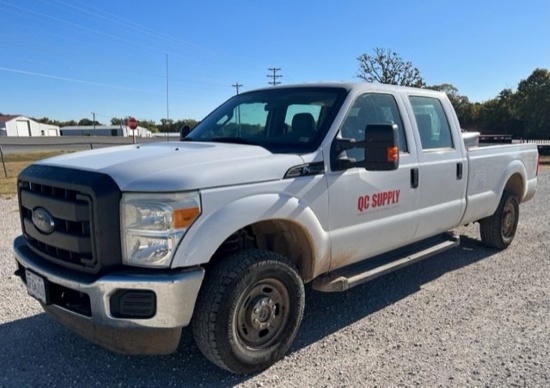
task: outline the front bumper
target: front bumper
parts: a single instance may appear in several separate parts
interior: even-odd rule
[[[19,236],[14,242],[14,250],[17,263],[17,273],[24,279],[25,270],[29,269],[36,274],[45,279],[46,287],[70,294],[87,295],[89,302],[83,313],[78,309],[72,309],[69,304],[58,303],[54,300],[43,306],[47,312],[62,323],[89,340],[109,349],[126,354],[162,354],[169,353],[177,348],[182,327],[187,326],[191,320],[196,300],[204,275],[204,270],[200,267],[185,270],[156,272],[139,269],[130,269],[97,277],[68,270],[43,261],[28,248],[23,237]],[[117,318],[113,316],[110,304],[112,296],[119,290],[140,290],[153,292],[156,297],[156,310],[153,316],[145,319]]]

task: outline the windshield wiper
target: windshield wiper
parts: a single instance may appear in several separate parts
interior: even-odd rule
[[[249,140],[238,137],[220,137],[218,138],[214,138],[207,140],[213,142],[232,143],[250,145],[260,145]]]

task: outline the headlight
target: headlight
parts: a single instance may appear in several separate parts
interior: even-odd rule
[[[174,251],[182,237],[188,228],[201,213],[200,198],[198,191],[188,193],[172,193],[168,194],[154,193],[131,193],[123,194],[121,202],[121,215],[123,264],[146,267],[169,267]]]

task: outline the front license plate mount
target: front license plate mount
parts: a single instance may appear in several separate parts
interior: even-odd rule
[[[38,300],[43,304],[49,304],[47,281],[45,278],[27,269],[25,271],[27,290],[29,294]]]

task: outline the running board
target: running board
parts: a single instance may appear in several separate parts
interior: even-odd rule
[[[315,280],[312,286],[314,290],[325,292],[337,292],[344,291],[356,286],[364,283],[391,272],[428,258],[434,255],[459,245],[461,237],[449,232],[419,242],[411,245],[343,268],[323,275]]]

